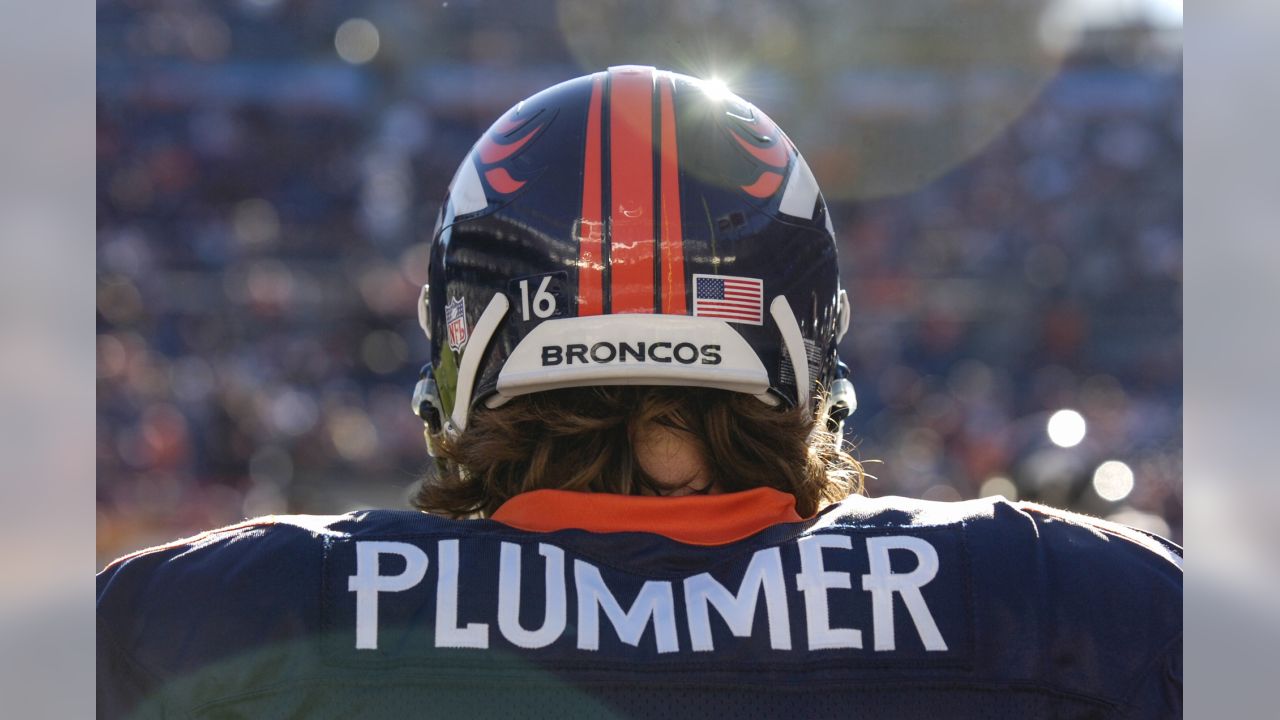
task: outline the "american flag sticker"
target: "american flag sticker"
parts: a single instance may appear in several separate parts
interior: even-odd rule
[[[761,325],[763,313],[763,283],[761,279],[755,278],[714,275],[693,274],[694,291],[693,316],[721,319],[726,321]]]

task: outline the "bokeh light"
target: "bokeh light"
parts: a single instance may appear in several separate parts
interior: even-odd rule
[[[1154,513],[1141,511],[1127,506],[1122,506],[1116,512],[1106,516],[1107,520],[1137,528],[1167,539],[1174,537],[1172,528],[1167,520]]]
[[[1097,467],[1093,475],[1092,484],[1095,491],[1103,499],[1114,502],[1122,500],[1129,496],[1134,487],[1134,474],[1132,470],[1126,463],[1116,460],[1108,460]]]
[[[377,451],[378,443],[377,431],[367,414],[359,408],[349,407],[335,410],[328,428],[330,439],[340,456],[350,462],[357,462],[368,459]]]
[[[979,490],[979,497],[1003,496],[1009,500],[1018,500],[1018,494],[1017,486],[1008,477],[997,475],[991,477],[984,481]]]
[[[367,63],[377,55],[380,45],[380,37],[377,27],[367,19],[361,18],[353,18],[347,20],[340,25],[335,33],[334,42],[335,48],[339,56],[347,62],[356,65]]]
[[[1062,409],[1050,416],[1046,428],[1049,438],[1054,444],[1064,448],[1074,447],[1082,442],[1087,432],[1087,428],[1085,420],[1079,412],[1071,409]]]
[[[404,365],[408,358],[408,347],[405,341],[399,334],[383,330],[377,330],[366,335],[361,344],[361,356],[364,363],[373,372],[384,375],[394,372]]]
[[[277,239],[280,229],[279,217],[275,208],[269,201],[259,198],[250,198],[237,203],[232,212],[232,227],[237,240],[251,247],[268,245]]]

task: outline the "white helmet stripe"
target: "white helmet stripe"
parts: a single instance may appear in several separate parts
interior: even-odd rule
[[[792,216],[807,219],[813,219],[816,201],[819,194],[819,189],[817,181],[803,157],[797,154],[795,164],[780,201],[779,212]]]
[[[453,204],[455,217],[484,209],[489,204],[472,156],[468,155],[463,161],[450,185],[449,201]]]

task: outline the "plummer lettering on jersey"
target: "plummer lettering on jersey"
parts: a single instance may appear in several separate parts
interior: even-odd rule
[[[393,636],[391,645],[482,650],[511,647],[571,654],[639,652],[644,655],[697,654],[730,649],[743,643],[803,659],[803,651],[846,650],[880,658],[897,651],[927,656],[953,651],[957,634],[967,637],[964,586],[953,571],[944,584],[936,581],[948,561],[928,539],[903,535],[856,537],[833,532],[804,536],[795,545],[766,547],[705,572],[696,572],[682,578],[626,575],[585,558],[569,557],[564,548],[548,543],[529,545],[486,539],[440,539],[432,541],[352,541],[330,556],[328,571],[345,574],[345,582],[330,584],[346,591],[332,603],[335,627],[350,627],[349,639],[356,650],[378,651]]]

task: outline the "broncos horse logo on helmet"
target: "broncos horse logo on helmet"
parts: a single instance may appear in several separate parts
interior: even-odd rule
[[[449,338],[445,306],[463,301],[466,344],[460,351],[438,340],[415,394],[414,408],[435,431],[461,432],[478,402],[494,408],[518,395],[566,387],[613,384],[699,386],[752,394],[768,404],[811,407],[816,398],[826,398],[828,414],[837,423],[853,408],[854,398],[835,350],[848,325],[848,303],[837,276],[836,245],[826,205],[811,171],[790,140],[768,117],[743,99],[694,78],[649,67],[623,66],[564,82],[523,101],[497,121],[466,157],[454,178],[432,240],[428,286],[423,287],[419,320],[430,338]]]

